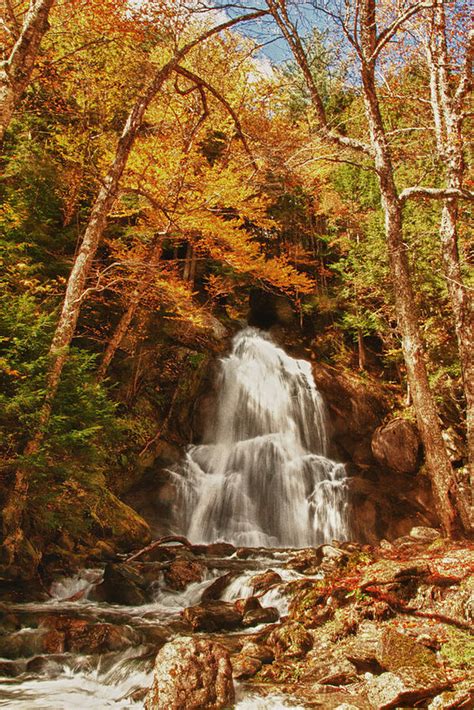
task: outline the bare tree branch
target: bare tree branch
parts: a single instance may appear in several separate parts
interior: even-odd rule
[[[401,202],[404,202],[409,199],[418,197],[439,200],[443,200],[451,198],[457,198],[472,201],[474,200],[474,192],[465,189],[449,188],[436,188],[417,186],[404,189],[399,196]]]

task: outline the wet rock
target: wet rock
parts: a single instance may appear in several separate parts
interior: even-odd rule
[[[271,587],[277,584],[282,582],[281,576],[273,570],[270,569],[265,572],[259,575],[252,577],[249,583],[253,588],[254,593],[259,592],[267,591]]]
[[[122,564],[107,564],[105,568],[103,582],[94,589],[91,598],[98,601],[105,601],[109,603],[133,606],[139,606],[145,604],[147,600],[144,590],[144,584],[143,580],[132,565],[124,563]]]
[[[184,621],[190,624],[194,631],[214,631],[222,629],[233,629],[239,626],[242,621],[243,615],[235,609],[233,604],[219,601],[211,601],[204,604],[188,608],[183,611],[181,615]]]
[[[28,628],[8,635],[0,637],[0,657],[7,659],[11,659],[26,658],[43,653],[44,649],[44,639],[47,638],[47,631],[39,629],[28,629]]]
[[[232,544],[224,542],[216,542],[218,543],[213,543],[207,546],[207,555],[215,557],[230,557],[236,552],[236,548]]]
[[[90,654],[124,650],[140,642],[139,634],[135,631],[130,626],[96,622],[78,618],[74,618],[63,615],[48,617],[42,621],[44,627],[48,630],[44,638],[46,639],[54,633],[61,641],[61,646],[63,650]],[[54,652],[59,652],[58,648]]]
[[[296,622],[289,622],[279,626],[269,635],[268,644],[274,652],[276,658],[291,658],[298,659],[304,657],[313,646],[313,638],[305,629],[302,625]]]
[[[405,634],[399,632],[389,627],[384,629],[377,645],[376,654],[376,658],[381,667],[385,670],[395,672],[400,668],[410,666],[435,668],[437,666],[435,654],[430,650]]]
[[[240,653],[245,656],[255,658],[259,660],[263,663],[271,663],[274,659],[274,654],[272,650],[269,645],[263,644],[259,644],[252,641],[249,641],[244,644]]]
[[[199,562],[185,559],[177,559],[171,563],[169,567],[164,572],[164,578],[168,587],[177,591],[183,591],[190,583],[202,581],[205,569]]]
[[[63,674],[64,670],[63,664],[61,661],[61,657],[55,658],[51,656],[38,656],[27,662],[26,669],[28,673],[33,673],[48,677],[49,678],[56,678]]]
[[[307,548],[299,551],[288,561],[287,566],[291,569],[293,569],[299,572],[305,572],[309,574],[317,572],[322,559],[321,548]]]
[[[23,663],[10,660],[0,660],[0,677],[14,678],[22,673],[24,669],[24,665]]]
[[[450,686],[449,682],[441,672],[427,667],[421,668],[406,667],[397,669],[397,673],[387,672],[368,680],[367,689],[369,701],[379,710],[388,710],[431,698]]]
[[[245,679],[252,677],[262,668],[262,661],[254,657],[247,656],[244,653],[236,655],[232,660],[233,677],[238,680]]]
[[[243,616],[251,611],[260,609],[262,608],[259,599],[253,596],[242,599],[239,599],[234,602],[234,608]]]
[[[246,612],[241,623],[245,627],[249,627],[276,622],[279,618],[279,613],[277,609],[273,607],[260,607]]]
[[[210,584],[203,592],[201,597],[201,601],[204,602],[212,600],[218,600],[221,596],[223,592],[235,577],[235,573],[230,572],[220,577]]]
[[[165,645],[156,656],[153,684],[145,700],[145,710],[200,710],[222,710],[233,706],[235,698],[232,676],[232,668],[228,652],[219,644],[204,640],[181,637]]]
[[[418,468],[418,460],[420,444],[419,436],[415,426],[405,419],[401,418],[394,418],[387,424],[377,428],[373,435],[371,445],[373,454],[378,463],[400,473],[415,473]]]

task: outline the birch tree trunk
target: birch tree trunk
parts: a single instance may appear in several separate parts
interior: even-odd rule
[[[375,56],[377,32],[376,27],[375,0],[362,0],[360,18],[362,81],[365,107],[385,218],[385,230],[389,255],[390,270],[400,331],[402,335],[402,346],[406,368],[418,424],[425,451],[426,462],[430,475],[437,513],[445,533],[451,536],[457,532],[457,513],[452,501],[456,488],[454,474],[442,436],[440,423],[428,379],[424,354],[424,345],[419,331],[417,309],[412,284],[407,248],[403,238],[403,227],[402,208],[395,183],[392,159],[386,136],[377,93],[375,75]]]
[[[20,101],[25,90],[29,84],[40,44],[49,27],[48,19],[49,13],[55,0],[31,0],[23,25],[8,58],[0,63],[0,146],[3,141],[5,132]]]
[[[430,80],[431,105],[433,114],[438,155],[445,167],[447,188],[462,189],[465,171],[463,127],[463,110],[466,98],[472,88],[472,68],[474,49],[474,32],[470,32],[464,65],[456,91],[452,91],[452,80],[446,36],[446,21],[444,3],[436,0],[432,11],[430,32],[426,49]],[[466,404],[466,424],[471,490],[474,486],[474,317],[472,296],[464,284],[458,245],[458,199],[453,197],[445,200],[443,207],[439,233],[444,274],[453,314],[461,366]],[[470,511],[468,516],[470,527],[474,527],[473,513],[471,496],[467,490],[465,496]]]
[[[379,35],[377,33],[375,0],[354,0],[353,4],[345,3],[346,11],[350,6],[353,11],[351,22],[354,28],[351,36],[347,16],[338,15],[331,3],[327,3],[329,16],[334,17],[358,55],[361,65],[361,75],[366,116],[369,129],[370,145],[339,135],[336,129],[329,129],[324,107],[304,47],[297,30],[288,13],[286,0],[267,0],[267,4],[290,47],[306,81],[319,123],[319,135],[329,142],[357,151],[372,158],[378,178],[384,215],[391,279],[393,286],[399,326],[402,337],[402,346],[410,390],[425,451],[426,462],[432,485],[437,513],[444,531],[451,536],[458,531],[457,512],[452,500],[456,491],[456,483],[444,442],[433,396],[429,386],[422,340],[419,329],[416,304],[412,285],[407,248],[403,239],[403,221],[402,204],[395,184],[393,164],[381,114],[375,79],[375,66],[378,55],[403,23],[422,7],[416,3],[410,6]],[[326,11],[324,2],[321,8]]]

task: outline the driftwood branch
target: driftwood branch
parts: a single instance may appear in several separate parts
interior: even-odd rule
[[[175,535],[177,536],[169,535],[171,536],[166,536],[154,541],[147,546],[134,553],[129,557],[125,559],[125,563],[129,563],[150,552],[162,545],[173,542],[181,544],[189,549],[193,545],[183,536]]]

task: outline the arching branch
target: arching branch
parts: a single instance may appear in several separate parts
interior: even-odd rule
[[[205,89],[217,99],[222,104],[233,120],[237,134],[252,163],[253,167],[257,170],[258,168],[246,138],[239,118],[236,112],[224,96],[214,87],[195,73],[179,65],[175,68],[175,72],[193,82],[196,86],[202,90]]]

